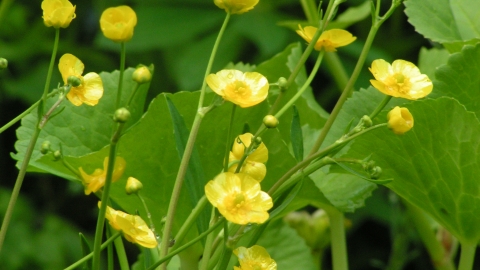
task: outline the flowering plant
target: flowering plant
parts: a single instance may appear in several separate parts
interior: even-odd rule
[[[214,0],[199,5],[187,0],[125,1],[119,6],[89,5],[63,0],[40,1],[0,1],[0,70],[2,158],[0,252],[0,269],[221,269],[368,269],[374,267],[393,269],[410,268],[473,269],[480,230],[476,222],[480,213],[478,145],[480,141],[480,78],[477,71],[480,64],[479,24],[472,23],[480,3],[456,1],[454,5],[440,5],[438,0],[406,1],[322,1]],[[17,136],[12,155],[8,139]]]

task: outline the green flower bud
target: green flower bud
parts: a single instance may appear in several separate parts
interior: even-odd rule
[[[80,86],[82,82],[81,79],[75,76],[69,76],[67,79],[67,83],[71,85],[72,87],[76,87]]]
[[[46,154],[51,151],[51,143],[48,141],[44,141],[41,145],[41,147],[40,152],[45,155]]]
[[[127,122],[129,119],[131,115],[128,109],[124,108],[120,108],[115,111],[113,120],[116,122],[123,123]]]
[[[382,170],[381,167],[377,166],[375,166],[370,172],[370,177],[375,180],[380,178],[381,174],[382,174]]]
[[[271,115],[266,115],[263,120],[264,125],[268,128],[276,128],[278,126],[279,122],[277,118],[275,116]]]
[[[371,127],[372,125],[372,121],[369,116],[365,115],[361,118],[361,122],[365,128]]]
[[[262,142],[262,138],[260,137],[256,137],[254,142],[256,146],[259,146]]]
[[[145,66],[140,66],[133,72],[132,79],[136,82],[140,84],[146,83],[151,81],[152,77],[152,75],[149,69]]]
[[[281,91],[285,91],[287,87],[287,82],[288,82],[286,78],[282,77],[280,77],[277,82]]]
[[[8,61],[4,58],[0,58],[0,70],[5,69],[8,67]]]
[[[127,180],[126,189],[126,193],[129,195],[135,193],[136,193],[142,189],[143,188],[143,184],[137,179],[133,177],[129,177]]]
[[[54,152],[53,155],[53,156],[55,160],[56,161],[60,160],[62,157],[62,155],[60,151],[58,150]]]

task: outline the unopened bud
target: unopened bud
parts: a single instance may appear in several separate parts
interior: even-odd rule
[[[361,119],[361,121],[364,127],[367,128],[372,126],[372,121],[370,117],[366,115],[364,115]]]
[[[260,145],[262,142],[262,138],[260,137],[256,137],[254,142],[256,146],[257,144],[257,146]]]
[[[136,69],[132,75],[132,79],[136,82],[140,84],[146,83],[152,80],[152,75],[149,69],[145,66],[141,66],[137,68]]]
[[[75,76],[69,76],[67,79],[67,83],[71,85],[72,87],[76,87],[80,86],[82,82],[81,83],[81,79]]]
[[[116,122],[123,123],[127,122],[129,119],[131,115],[128,109],[124,108],[120,108],[115,111],[113,120]]]
[[[382,173],[382,171],[381,167],[377,166],[376,166],[371,170],[370,175],[371,179],[375,179],[373,180],[379,179]]]
[[[271,115],[266,115],[263,120],[264,125],[268,128],[276,128],[278,126],[279,122],[277,118],[275,116]]]
[[[286,78],[282,77],[280,77],[277,82],[279,87],[281,91],[285,91],[287,87],[287,82],[288,82]]]
[[[53,155],[53,156],[55,160],[56,161],[60,160],[62,157],[62,155],[60,151],[58,150],[54,152]]]
[[[8,67],[8,61],[4,58],[0,58],[0,70],[5,69]]]
[[[45,155],[46,154],[51,150],[51,143],[48,141],[44,141],[41,145],[41,147],[40,152]]]
[[[137,179],[133,177],[129,177],[127,180],[126,188],[126,192],[128,195],[136,193],[143,188],[143,184]]]

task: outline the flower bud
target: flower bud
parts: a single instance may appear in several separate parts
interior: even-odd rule
[[[371,179],[375,179],[373,180],[379,179],[382,173],[382,171],[381,167],[377,166],[376,166],[370,171],[370,175]]]
[[[67,79],[67,83],[71,85],[72,87],[76,87],[80,86],[82,82],[80,78],[75,76],[69,76]]]
[[[139,84],[150,82],[152,78],[152,75],[149,69],[145,66],[141,66],[137,68],[136,69],[132,75],[132,79]]]
[[[407,108],[399,107],[397,106],[389,112],[387,116],[388,122],[388,128],[389,128],[396,134],[400,135],[405,133],[411,129],[414,125],[414,120],[412,115]]]
[[[278,126],[279,122],[277,118],[275,116],[271,115],[266,115],[263,120],[264,125],[268,128],[276,128]]]
[[[254,143],[254,144],[258,146],[259,145],[262,143],[262,138],[260,137],[256,137]]]
[[[103,33],[105,37],[115,42],[126,42],[130,40],[133,36],[134,28],[137,23],[137,18],[136,14],[133,9],[128,6],[122,6],[107,8],[102,14],[100,20],[100,28]]]
[[[124,108],[120,108],[115,111],[115,112],[113,120],[116,122],[123,123],[127,122],[129,119],[131,115],[128,109]]]
[[[360,120],[364,127],[367,128],[372,126],[372,121],[370,117],[366,115],[365,115],[360,119],[362,120]]]
[[[51,143],[49,141],[45,141],[41,144],[41,148],[40,152],[45,155],[46,154],[50,151],[51,151]]]
[[[7,59],[3,58],[0,58],[0,70],[5,69],[8,67],[8,63]]]
[[[47,27],[64,28],[68,27],[72,20],[76,17],[75,10],[76,6],[74,6],[67,0],[43,0],[41,6],[43,12],[43,16],[44,22]]]
[[[280,77],[277,82],[279,87],[281,91],[285,91],[287,87],[287,82],[288,82],[286,78],[282,77]]]
[[[135,193],[136,193],[142,189],[143,188],[143,184],[137,179],[133,177],[129,177],[127,180],[126,189],[126,193],[129,195]]]
[[[62,155],[60,151],[58,150],[54,152],[53,155],[53,156],[55,160],[56,161],[60,160],[62,157]]]

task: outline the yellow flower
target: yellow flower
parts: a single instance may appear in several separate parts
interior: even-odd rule
[[[129,195],[135,193],[136,193],[142,189],[143,188],[143,184],[137,179],[133,177],[129,177],[127,180],[126,187],[126,193]]]
[[[414,125],[414,120],[412,115],[407,108],[399,107],[397,106],[391,110],[387,115],[388,123],[388,127],[396,134],[403,134],[410,130]]]
[[[74,6],[67,0],[43,0],[41,6],[43,12],[43,16],[44,22],[47,27],[64,28],[68,27],[72,20],[76,17],[75,10],[76,6]]]
[[[106,219],[108,219],[110,224],[115,230],[122,231],[125,238],[132,243],[136,243],[144,247],[149,248],[154,248],[158,246],[156,238],[154,234],[145,222],[140,216],[136,215],[130,215],[121,211],[117,211],[108,206],[107,205],[106,214]],[[102,202],[98,202],[98,207],[100,208]]]
[[[206,81],[210,88],[216,93],[221,96],[226,100],[238,105],[243,108],[253,106],[265,100],[268,94],[269,86],[268,80],[261,74],[256,72],[248,72],[244,73],[237,70],[222,70],[214,74],[207,75]]]
[[[229,221],[237,224],[260,223],[264,223],[269,217],[268,210],[274,206],[271,197],[265,192],[261,191],[260,183],[256,180],[246,174],[240,173],[236,174],[229,172],[225,172],[216,176],[214,180],[209,181],[205,187],[205,193],[207,198],[214,207],[218,208],[219,212]]]
[[[404,60],[395,60],[391,65],[383,59],[378,59],[373,61],[370,70],[376,80],[370,80],[371,84],[382,93],[390,96],[403,98],[411,100],[415,100],[426,96],[433,90],[433,84],[427,75],[421,73],[419,69],[412,63]]]
[[[67,98],[73,105],[78,106],[82,105],[83,103],[92,106],[97,105],[99,100],[103,95],[103,85],[102,81],[100,77],[97,73],[92,72],[88,73],[83,77],[82,74],[84,69],[84,65],[78,58],[71,54],[64,54],[60,59],[58,67],[63,79],[64,83],[68,85],[68,77],[73,76],[79,78],[81,82],[79,86],[75,87],[72,86],[67,94]]]
[[[215,5],[224,10],[232,14],[241,14],[246,12],[252,9],[258,4],[259,0],[214,0]]]
[[[242,173],[248,174],[259,182],[263,180],[266,174],[266,167],[264,163],[266,163],[268,159],[268,150],[263,142],[262,142],[253,153],[250,154],[245,160],[240,171]],[[229,157],[229,162],[240,161],[244,153],[246,148],[250,146],[252,138],[255,137],[250,133],[246,133],[238,136],[235,140],[231,151]],[[239,164],[233,164],[229,169],[230,172],[235,172]]]
[[[108,157],[104,158],[103,170],[98,168],[90,175],[85,172],[82,167],[78,168],[82,177],[82,181],[85,187],[85,194],[88,195],[92,192],[96,192],[103,187],[105,183],[108,166]],[[126,165],[126,161],[121,157],[116,157],[112,177],[112,182],[119,180],[123,173],[125,169]]]
[[[102,14],[100,20],[100,26],[104,36],[113,41],[118,42],[124,42],[128,41],[132,38],[133,34],[133,30],[137,23],[137,19],[136,14],[129,6],[120,6],[116,7],[112,7],[105,10]]]
[[[314,46],[315,50],[319,51],[323,48],[327,52],[332,52],[336,51],[336,48],[345,46],[351,43],[357,39],[349,32],[345,30],[339,29],[332,29],[323,32],[319,38]],[[317,29],[316,27],[308,26],[302,29],[301,25],[299,25],[299,30],[296,31],[304,40],[310,43]]]
[[[240,247],[234,250],[233,252],[238,258],[241,267],[234,266],[234,270],[276,270],[277,266],[276,262],[271,258],[266,249],[257,245],[255,245],[250,248]]]

